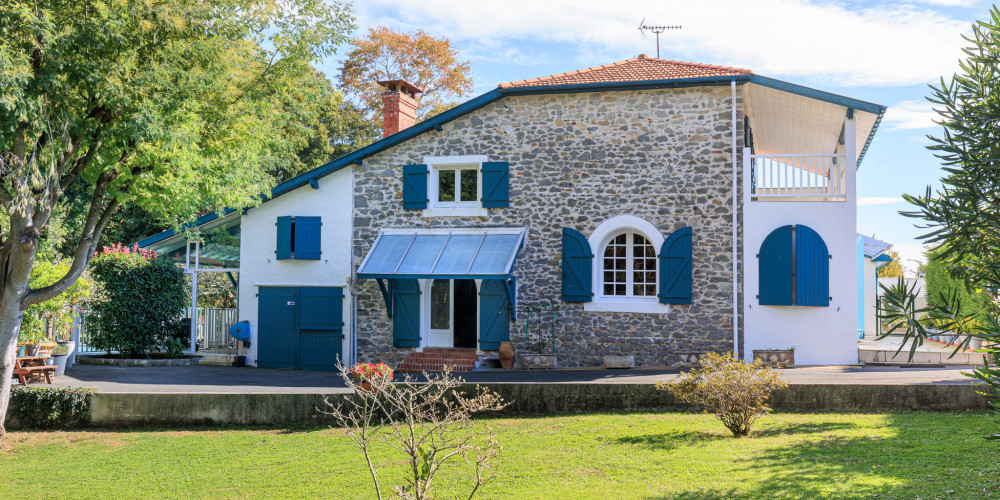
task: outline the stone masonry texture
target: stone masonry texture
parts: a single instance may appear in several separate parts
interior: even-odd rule
[[[556,351],[559,367],[600,366],[605,355],[634,355],[637,366],[677,365],[679,351],[732,351],[732,227],[733,223],[731,125],[732,98],[729,86],[506,97],[446,124],[442,132],[430,131],[371,157],[355,168],[353,269],[357,269],[382,228],[467,228],[526,227],[526,239],[515,267],[518,309],[555,307],[556,313],[533,314],[526,329],[523,311],[511,325],[511,337],[518,351],[524,351],[525,334],[529,336],[528,352],[552,352],[551,321],[557,317]],[[588,236],[604,221],[617,215],[633,215],[652,223],[665,236],[684,225],[693,227],[693,304],[671,306],[668,314],[586,312],[582,303],[561,302],[561,228],[570,226]],[[490,161],[510,162],[510,208],[490,208],[486,217],[424,217],[422,211],[402,209],[402,165],[423,163],[424,156],[487,155]],[[375,280],[358,280],[353,287],[358,296],[358,348],[361,361],[399,362],[409,351],[392,347],[392,320],[386,316],[384,302]],[[738,152],[743,146],[743,109],[737,92]]]

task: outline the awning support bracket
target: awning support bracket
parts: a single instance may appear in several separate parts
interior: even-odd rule
[[[385,302],[387,315],[390,318],[392,318],[392,295],[394,283],[394,280],[385,280],[377,277],[376,281],[379,287]],[[388,281],[388,285],[384,282]]]
[[[510,304],[510,308],[511,320],[516,320],[516,306],[515,291],[516,293],[515,285],[513,277],[509,277],[505,282],[506,287]]]

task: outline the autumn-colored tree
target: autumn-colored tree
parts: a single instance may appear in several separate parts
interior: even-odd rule
[[[898,252],[894,250],[890,250],[886,253],[892,260],[892,261],[878,269],[878,277],[903,277],[903,271],[904,272]]]
[[[386,26],[370,28],[367,36],[351,40],[352,47],[341,70],[339,81],[342,90],[359,101],[362,107],[374,121],[381,116],[382,105],[381,96],[382,90],[377,81],[402,79],[422,89],[423,93],[418,95],[417,119],[422,120],[455,106],[453,100],[466,96],[473,88],[469,61],[458,61],[458,52],[446,38],[436,38],[421,29],[413,34],[398,32]]]

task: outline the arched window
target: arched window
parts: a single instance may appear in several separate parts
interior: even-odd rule
[[[761,246],[758,255],[758,277],[759,291],[757,297],[761,305],[808,306],[828,307],[831,299],[829,295],[829,262],[831,257],[823,240],[817,232],[804,225],[786,225],[776,229],[767,236]]]
[[[655,247],[645,235],[636,231],[625,231],[612,236],[605,245],[601,253],[601,292],[604,297],[645,297],[654,298],[657,294],[657,253]]]

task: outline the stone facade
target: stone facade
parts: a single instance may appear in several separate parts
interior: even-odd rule
[[[515,266],[518,308],[554,305],[558,322],[556,346],[559,367],[600,366],[605,355],[635,356],[636,365],[677,365],[680,351],[732,351],[732,227],[733,223],[731,125],[732,99],[729,86],[506,97],[444,125],[443,132],[431,131],[368,158],[354,170],[354,270],[368,252],[381,228],[526,227],[525,243]],[[589,236],[601,222],[618,215],[633,215],[652,223],[664,236],[686,225],[694,231],[693,304],[672,306],[667,314],[584,311],[583,304],[561,302],[561,228],[571,227]],[[421,210],[402,209],[402,165],[422,163],[425,156],[488,155],[490,160],[510,162],[510,208],[489,208],[487,217],[424,217]],[[384,301],[374,280],[359,280],[353,288],[358,296],[358,346],[360,360],[398,360],[405,352],[392,346],[392,320],[386,316]],[[531,317],[529,350],[538,351],[535,338],[540,331],[551,352],[551,313]],[[516,347],[523,347],[526,315],[522,313],[510,329]],[[737,91],[738,148],[743,148],[742,102]]]

